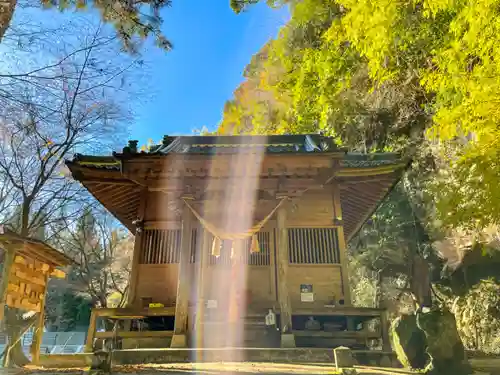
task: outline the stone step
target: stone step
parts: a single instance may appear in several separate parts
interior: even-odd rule
[[[244,336],[236,340],[237,343],[233,342],[230,346],[239,346],[252,348],[262,348],[269,347],[273,345],[267,331],[265,323],[265,314],[257,314],[248,314],[240,320],[241,327],[238,328],[243,330],[239,332]],[[230,325],[226,320],[212,321],[207,316],[207,320],[203,323],[207,327],[213,327],[215,332],[224,332],[224,330],[230,329]],[[215,335],[210,338],[210,346],[219,347],[224,347],[228,345],[223,334],[218,337]]]

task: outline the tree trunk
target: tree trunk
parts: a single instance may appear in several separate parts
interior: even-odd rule
[[[3,363],[3,367],[12,367],[17,366],[22,367],[28,365],[30,361],[23,352],[22,345],[22,336],[26,331],[27,327],[35,321],[31,319],[23,321],[18,312],[12,308],[7,308],[6,317],[6,324],[7,322],[6,332],[8,336],[8,344],[5,348]]]
[[[375,308],[382,307],[381,305],[383,293],[382,292],[382,271],[379,270],[377,273],[376,286],[375,298],[374,305]]]
[[[20,235],[26,237],[30,236],[29,235],[29,221],[31,206],[31,199],[25,198],[23,202],[22,209],[21,222]]]
[[[31,318],[29,322],[23,321],[21,312],[13,308],[7,308],[7,313],[5,318],[7,327],[6,332],[8,337],[9,343],[5,350],[3,362],[3,367],[12,367],[15,365],[21,367],[25,366],[30,363],[30,361],[23,352],[22,343],[22,336],[25,332],[26,325],[31,324]],[[22,210],[20,236],[28,237],[29,218],[31,206],[31,200],[26,198],[23,200]],[[0,38],[3,37],[4,30],[0,27]],[[0,13],[0,22],[3,22],[4,15]],[[16,3],[14,0],[12,7],[12,13]],[[9,23],[12,16],[11,13],[9,20]],[[1,5],[3,0],[0,0]]]
[[[416,254],[413,259],[412,268],[411,291],[414,296],[419,307],[431,307],[432,302],[431,297],[431,291],[430,278],[429,265],[427,261],[420,255]]]
[[[10,25],[17,3],[17,0],[0,0],[0,42],[1,42],[5,33]]]

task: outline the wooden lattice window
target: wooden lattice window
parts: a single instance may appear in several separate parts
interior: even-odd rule
[[[199,243],[201,243],[202,239],[198,237],[199,232],[195,227],[191,232],[191,244],[190,259],[190,263],[195,263],[197,260],[197,248]]]
[[[142,250],[139,262],[141,264],[163,264],[178,263],[180,259],[181,230],[170,230],[148,229],[143,232],[141,246]]]
[[[270,264],[270,253],[271,249],[270,244],[270,232],[259,232],[257,235],[261,252],[255,253],[250,252],[251,239],[245,240],[243,245],[245,250],[243,253],[243,258],[240,260],[245,264],[259,266],[266,266]],[[211,254],[212,248],[212,236],[210,236],[210,245],[206,249],[210,252],[208,264],[213,265],[229,265],[235,260],[231,258],[231,251],[232,245],[231,241],[222,241],[221,247],[220,256],[216,257]],[[192,234],[191,253],[190,263],[194,263],[196,260],[198,242],[201,243],[201,239],[198,235],[198,230],[194,229]]]
[[[270,232],[259,232],[257,235],[258,240],[260,249],[260,252],[256,253],[250,253],[251,240],[249,238],[245,244],[245,249],[248,249],[245,253],[245,263],[256,266],[266,266],[270,264]]]
[[[289,254],[289,262],[293,264],[336,264],[340,263],[340,259],[337,228],[288,228]]]

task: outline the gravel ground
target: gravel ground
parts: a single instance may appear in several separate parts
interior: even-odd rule
[[[222,362],[220,363],[177,363],[156,365],[152,364],[136,366],[121,366],[113,368],[113,375],[127,374],[148,375],[159,375],[158,373],[177,375],[199,374],[208,375],[214,375],[218,374],[229,375],[247,375],[258,374],[281,375],[289,374],[298,375],[306,374],[311,375],[338,374],[334,366],[327,364],[302,364],[268,363],[245,362],[231,363]],[[81,375],[85,369],[46,369],[34,367],[30,367],[25,369],[10,373],[7,375],[34,375],[38,374],[49,375],[65,374],[70,375],[76,374]],[[360,366],[356,368],[358,374],[369,375],[395,375],[414,374],[414,373],[399,369],[364,367]]]
[[[118,366],[113,368],[112,375],[159,375],[163,374],[174,375],[193,375],[197,374],[206,375],[252,375],[256,374],[281,375],[313,375],[338,374],[333,366],[329,364],[311,363],[297,364],[275,363],[243,362],[222,362],[218,363],[176,363],[156,365],[154,364],[149,364],[129,366]],[[0,375],[88,375],[87,368],[48,369],[31,366],[21,369],[0,369]],[[356,372],[360,375],[414,375],[420,373],[402,369],[360,366],[356,366]],[[474,373],[477,375],[500,375],[496,370],[494,371],[480,371]]]

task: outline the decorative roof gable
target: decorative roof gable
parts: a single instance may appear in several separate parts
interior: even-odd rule
[[[149,152],[142,152],[139,154],[215,154],[250,153],[264,151],[267,153],[284,153],[343,152],[334,143],[333,138],[315,134],[309,135],[287,135],[253,136],[249,135],[241,136],[185,136],[173,137],[165,136],[162,143],[151,147]],[[136,153],[136,141],[132,143],[123,150],[123,154],[132,153]]]

